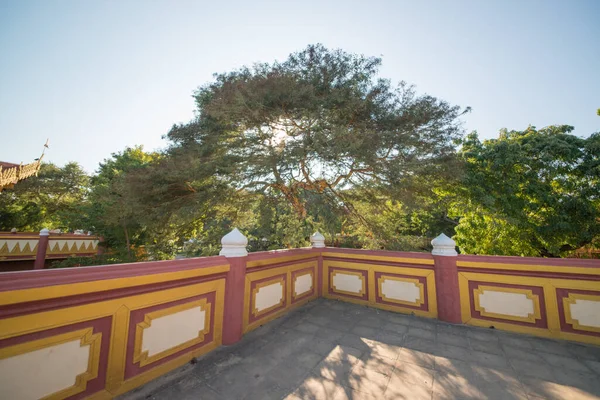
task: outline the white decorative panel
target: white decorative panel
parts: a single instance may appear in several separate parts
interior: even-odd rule
[[[91,345],[81,346],[81,339],[74,340],[0,360],[0,398],[15,400],[39,399],[75,385],[77,376],[87,371]]]
[[[570,305],[570,310],[572,318],[578,321],[579,325],[591,327],[595,327],[600,328],[600,302],[591,300],[576,299],[574,303]]]
[[[28,240],[25,239],[21,240],[0,240],[0,248],[2,248],[6,243],[9,253],[14,251],[18,253],[24,251],[29,243],[29,250],[32,251],[38,243],[38,239],[32,240]]]
[[[528,298],[525,293],[513,293],[493,291],[486,289],[483,293],[479,295],[479,305],[484,308],[486,313],[492,313],[525,318],[535,313],[535,306],[533,300]]]
[[[333,275],[333,285],[337,291],[344,291],[358,294],[361,293],[363,286],[363,282],[360,276],[351,274],[346,274],[336,271]]]
[[[301,275],[296,277],[294,287],[295,291],[295,295],[298,296],[310,291],[312,288],[312,284],[313,280],[311,275],[309,274],[304,274],[306,275]]]
[[[19,240],[9,240],[11,241],[7,241],[7,244],[9,252],[12,252],[16,245],[19,244],[20,247],[20,245]]]
[[[283,299],[283,285],[281,282],[277,282],[270,285],[260,287],[256,293],[255,300],[255,307],[258,312],[272,307],[281,303]]]
[[[66,244],[66,240],[49,240],[49,248],[53,251],[61,251],[65,245]]]
[[[414,303],[419,302],[421,296],[420,292],[420,288],[412,282],[408,282],[389,279],[384,279],[382,283],[381,290],[382,293],[386,298]]]
[[[143,330],[142,345],[142,351],[148,351],[148,357],[149,357],[199,337],[200,331],[204,330],[206,318],[206,311],[199,306],[154,319],[152,319],[150,327]]]

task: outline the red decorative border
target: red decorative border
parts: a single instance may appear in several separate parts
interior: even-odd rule
[[[354,299],[358,299],[368,301],[369,282],[368,277],[368,270],[361,270],[351,269],[340,267],[336,267],[330,266],[328,271],[329,275],[329,284],[327,289],[329,295],[336,296],[344,297]],[[359,273],[363,275],[365,291],[361,297],[346,294],[333,291],[333,273],[337,271],[348,272]]]
[[[112,322],[112,316],[101,318],[37,332],[0,340],[0,348],[6,347],[22,343],[50,337],[87,328],[93,328],[93,333],[102,333],[100,348],[100,352],[98,373],[97,377],[87,382],[86,389],[82,392],[68,398],[71,399],[82,399],[105,388],[106,375],[110,345]],[[31,377],[34,385],[35,377]],[[60,369],[60,366],[55,367]]]
[[[300,249],[278,250],[250,253],[247,257],[247,263],[250,264],[256,261],[272,260],[272,263],[268,263],[260,266],[253,266],[248,269],[248,273],[251,273],[276,268],[283,267],[308,262],[317,261],[320,255],[320,248],[302,248]],[[306,256],[306,258],[294,259],[292,260],[278,261],[278,259],[291,257],[295,256]]]
[[[204,346],[213,341],[215,321],[214,315],[216,306],[215,302],[216,294],[215,292],[187,298],[180,300],[131,311],[130,317],[126,356],[125,379],[128,379],[189,352]],[[203,341],[157,361],[142,367],[133,362],[133,357],[135,341],[136,325],[144,320],[146,314],[155,311],[198,300],[205,299],[211,305],[210,330],[205,336]]]
[[[492,263],[513,264],[539,266],[541,265],[548,266],[558,266],[567,268],[572,267],[596,269],[599,267],[598,260],[568,258],[570,259],[558,258],[521,257],[517,256],[489,256],[467,255],[462,254],[457,256],[457,261],[471,262]],[[459,267],[460,269],[469,267]],[[510,273],[517,272],[511,270]]]
[[[381,257],[406,258],[424,259],[433,260],[433,256],[429,253],[411,252],[390,251],[384,250],[371,250],[357,249],[335,248],[328,248],[318,249],[323,252],[330,253],[352,254],[361,255],[359,256],[369,255]],[[434,267],[433,265],[417,264],[419,267],[428,268]],[[375,261],[367,260],[361,260],[364,262],[372,263]],[[406,263],[412,267],[414,264]],[[349,259],[343,258],[346,262]],[[331,258],[327,255],[327,259]]]
[[[402,308],[406,308],[425,311],[429,311],[429,307],[428,290],[427,281],[426,277],[415,276],[398,274],[383,272],[375,272],[375,290],[376,294],[375,299],[377,303],[383,304],[396,307]],[[420,306],[415,306],[400,304],[383,300],[382,295],[379,291],[379,284],[378,284],[380,276],[389,277],[394,277],[414,279],[418,280],[423,285],[424,291],[424,303]]]
[[[261,260],[282,258],[297,255],[305,255],[314,254],[314,257],[318,257],[323,249],[319,248],[298,248],[300,249],[295,249],[275,250],[249,253],[247,261],[249,262]],[[294,261],[299,263],[299,260]]]
[[[258,266],[252,267],[248,270],[250,274],[251,273],[277,268],[285,267],[311,262],[318,262],[318,258],[316,255],[315,257],[303,258],[304,259],[286,261],[282,262],[275,262],[275,263],[262,266]]]
[[[404,262],[383,261],[379,260],[359,259],[346,258],[326,256],[322,259],[329,261],[334,261],[349,263],[353,263],[361,265],[376,265],[392,267],[396,267],[417,269],[434,270],[434,265],[420,264],[415,264]]]
[[[505,270],[485,268],[479,268],[460,266],[458,268],[458,272],[465,272],[511,276],[539,277],[548,278],[565,279],[587,281],[600,281],[600,276],[598,275],[578,274],[558,272],[527,271],[511,270],[507,269]]]
[[[600,333],[583,330],[576,329],[570,324],[566,322],[563,300],[564,298],[568,298],[569,293],[585,294],[590,295],[600,296],[600,292],[596,291],[557,288],[556,292],[558,307],[558,312],[561,329],[562,331],[592,336],[600,337]]]
[[[302,301],[307,298],[314,296],[316,292],[316,284],[317,286],[316,277],[316,272],[314,267],[309,267],[301,269],[294,271],[292,271],[291,276],[291,304],[294,304],[298,302]],[[300,275],[304,275],[308,272],[312,273],[312,286],[311,290],[299,296],[294,299],[296,277]]]
[[[287,273],[284,273],[279,274],[275,275],[265,278],[257,280],[251,282],[250,287],[250,291],[248,295],[250,296],[250,306],[248,310],[247,309],[249,319],[248,320],[249,325],[257,321],[267,317],[280,311],[287,308],[289,305],[287,299],[287,288],[288,284],[287,279]],[[254,299],[252,294],[257,285],[261,283],[275,280],[279,281],[279,277],[283,279],[283,304],[280,306],[266,313],[262,314],[257,317],[253,315],[252,311],[254,306]]]
[[[37,301],[0,306],[0,319],[53,310],[103,301],[142,294],[179,287],[225,278],[226,273],[212,275],[173,281],[162,282],[119,289],[104,291]]]
[[[545,329],[548,329],[548,325],[545,300],[543,289],[543,287],[534,286],[518,285],[500,283],[476,281],[469,281],[469,286],[468,284],[470,307],[472,317],[483,320],[494,321],[511,324],[520,325]],[[516,321],[507,319],[482,316],[475,308],[473,291],[481,286],[479,285],[503,288],[514,288],[531,290],[533,294],[537,295],[539,299],[540,312],[541,318],[537,319],[535,323],[531,323],[522,321]]]
[[[52,269],[6,272],[0,274],[0,292],[83,282],[98,281],[102,280],[133,277],[172,272],[177,272],[230,264],[225,256],[214,256],[212,257],[194,258],[178,260],[158,261],[99,266],[79,267],[60,269]]]

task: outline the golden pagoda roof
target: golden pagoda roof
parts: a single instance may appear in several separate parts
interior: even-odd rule
[[[28,164],[16,164],[8,162],[0,161],[0,191],[1,191],[7,188],[11,188],[20,181],[35,175],[36,177],[41,167],[41,163],[44,155],[45,148],[48,148],[48,141],[47,141],[41,156],[33,162]]]

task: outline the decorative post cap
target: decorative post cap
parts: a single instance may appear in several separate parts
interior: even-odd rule
[[[456,242],[443,233],[431,241],[432,247],[433,245],[432,255],[445,256],[457,256],[456,247]]]
[[[49,236],[49,232],[50,233],[48,229],[47,228],[43,228],[40,232],[40,236]]]
[[[310,238],[312,248],[322,248],[326,247],[325,244],[325,238],[320,232],[316,231]]]
[[[219,254],[228,257],[240,257],[247,256],[247,252],[246,247],[248,243],[248,239],[235,227],[231,232],[225,235],[221,240],[222,248]]]

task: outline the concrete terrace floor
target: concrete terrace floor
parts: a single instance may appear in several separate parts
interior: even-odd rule
[[[330,400],[389,399],[600,399],[600,347],[551,340],[481,328],[451,325],[434,320],[388,312],[342,302],[319,299],[244,336],[243,340],[234,346],[223,347],[200,358],[196,361],[125,395],[122,399],[208,399],[326,399]]]

